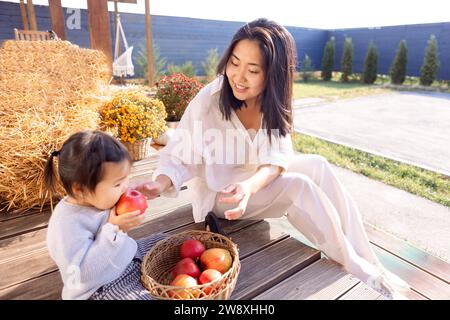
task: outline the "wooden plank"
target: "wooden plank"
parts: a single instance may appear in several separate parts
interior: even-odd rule
[[[8,220],[4,222],[0,222],[0,240],[6,239],[11,237],[18,236],[27,232],[34,231],[47,227],[51,214],[48,210],[46,212],[38,214],[34,214],[25,216],[15,219]]]
[[[379,247],[402,259],[449,284],[450,282],[450,264],[440,259],[429,254],[428,253],[382,231],[370,225],[366,224],[365,227],[370,240],[374,244]]]
[[[31,231],[35,231],[47,227],[51,215],[50,211],[50,207],[46,207],[46,210],[40,213],[39,210],[34,210],[27,214],[18,214],[10,215],[9,218],[3,217],[4,221],[0,221],[0,240],[20,235]],[[170,212],[180,207],[187,206],[192,201],[188,189],[187,191],[184,186],[180,192],[178,198],[171,198],[169,199],[162,197],[148,201],[148,218],[146,221],[157,215],[162,215]],[[142,182],[148,180],[143,176],[138,176],[130,179],[136,183],[140,178]]]
[[[385,300],[385,298],[380,294],[365,284],[361,282],[360,283],[342,296],[338,300]],[[411,300],[427,300],[425,297],[412,291],[405,296]]]
[[[439,299],[450,299],[450,285],[439,279],[403,260],[376,246],[372,247],[383,265],[390,271],[399,276],[409,284],[411,288],[425,297],[432,300]]]
[[[57,270],[57,267],[48,254],[45,241],[47,229],[42,229],[37,231],[28,233],[24,235],[0,241],[0,273],[2,276],[0,279],[0,289],[8,287],[40,276]],[[136,239],[154,233],[167,231],[193,222],[192,214],[192,210],[190,206],[184,206],[170,213],[163,217],[156,217],[138,228],[130,231],[130,236]]]
[[[228,233],[231,240],[237,245],[239,250],[240,260],[244,259],[249,256],[270,246],[282,240],[289,238],[289,235],[286,233],[279,227],[263,220],[236,220],[234,221],[228,221],[229,223],[224,226],[224,231]],[[204,230],[204,223],[197,223],[190,225],[168,232],[172,235],[183,231],[192,230]]]
[[[282,231],[276,228],[272,228],[266,233],[268,223],[264,221],[252,221],[252,223],[241,221],[230,222],[227,228],[227,232],[233,233],[240,248],[240,253],[246,255],[255,251],[258,246],[264,247],[286,237]],[[61,279],[58,272],[55,267],[54,271],[18,284],[0,290],[0,299],[59,299],[62,286]],[[153,221],[155,225],[149,224],[146,229],[151,233],[161,231],[161,223],[164,223],[163,219],[158,219],[158,221]],[[179,216],[166,216],[165,225],[171,224],[176,225],[177,221],[181,221]],[[253,236],[254,242],[248,242],[244,233],[251,235],[259,235]],[[251,225],[247,228],[242,228],[245,223]],[[200,226],[202,224],[192,224],[190,227]],[[183,214],[178,211],[177,215]]]
[[[259,295],[254,298],[257,300],[278,300],[282,299],[287,300],[334,300],[336,299],[359,283],[359,280],[346,272],[340,265],[328,259],[322,258],[286,279]]]
[[[146,51],[147,63],[147,76],[148,84],[150,87],[154,85],[153,72],[154,74],[153,65],[153,57],[152,34],[152,29],[150,9],[150,0],[144,0],[145,2],[145,18],[146,40]]]
[[[52,30],[57,34],[58,38],[63,39],[61,40],[66,40],[65,26],[65,22],[64,15],[61,3],[61,0],[49,0],[49,8],[51,20]]]
[[[361,282],[349,291],[339,298],[339,300],[385,300],[385,299],[382,295],[366,285]]]
[[[38,30],[37,25],[35,13],[34,6],[32,0],[27,0],[27,4],[28,14],[29,18],[30,30]]]
[[[231,299],[251,299],[260,294],[281,281],[316,261],[320,259],[320,252],[305,245],[293,238],[289,238],[276,243],[263,250],[244,258],[241,262],[241,269],[235,289],[231,296]]]
[[[30,280],[26,282],[17,284],[2,290],[0,290],[0,300],[56,300],[61,299],[61,291],[63,286],[61,277],[59,272],[55,271],[35,279]]]
[[[182,226],[190,225],[194,223],[192,213],[192,209],[191,205],[187,205],[178,208],[169,213],[163,215],[159,215],[147,221],[145,224],[138,228],[132,230],[128,233],[132,238],[137,239],[154,233],[163,232],[169,232]]]
[[[29,26],[27,14],[24,2],[24,0],[20,0],[20,9],[22,20],[23,26],[23,30],[29,30]],[[16,38],[17,40],[17,35]]]
[[[88,20],[90,40],[90,47],[93,49],[100,50],[105,54],[110,71],[110,75],[112,76],[112,64],[113,60],[112,53],[112,44],[110,28],[110,23],[107,0],[87,0],[88,10]]]

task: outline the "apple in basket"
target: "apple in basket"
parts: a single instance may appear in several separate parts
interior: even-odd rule
[[[204,251],[200,258],[200,263],[203,269],[203,270],[210,269],[215,269],[223,274],[231,268],[232,262],[232,257],[230,253],[227,249],[221,248],[212,248]]]
[[[219,279],[222,275],[220,272],[214,269],[206,269],[200,275],[198,280],[199,284],[205,284],[213,281]],[[211,291],[212,287],[208,287],[204,289],[203,292],[208,295]]]
[[[134,211],[139,210],[142,215],[146,210],[148,206],[146,197],[138,191],[133,189],[129,189],[124,193],[123,193],[116,204],[116,214],[119,215]]]
[[[199,277],[201,272],[198,266],[192,258],[185,258],[179,261],[178,261],[172,271],[172,274],[174,278],[181,274],[186,274],[196,279],[197,278]]]
[[[198,240],[194,239],[188,239],[183,242],[180,247],[180,257],[183,258],[191,258],[195,261],[198,259],[205,250],[205,247],[203,243]]]
[[[198,285],[197,280],[194,278],[186,274],[178,274],[175,278],[170,284],[172,286],[179,286],[187,289],[178,289],[169,290],[168,294],[170,298],[179,299],[183,299],[198,298],[200,295],[200,291],[195,289],[189,289],[187,288],[192,287]]]

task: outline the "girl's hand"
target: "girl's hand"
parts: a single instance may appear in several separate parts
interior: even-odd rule
[[[239,183],[231,184],[223,190],[220,193],[232,195],[228,197],[222,197],[218,200],[223,203],[238,203],[237,207],[228,210],[224,212],[225,217],[229,220],[233,220],[242,217],[246,210],[247,205],[249,199],[252,194],[250,185],[244,182]]]
[[[116,225],[120,228],[119,229],[126,233],[130,230],[140,225],[144,222],[144,214],[140,214],[140,211],[138,210],[120,215],[116,215],[116,211],[114,206],[110,212],[108,222],[112,224]]]

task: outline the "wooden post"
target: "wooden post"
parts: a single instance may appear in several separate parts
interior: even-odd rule
[[[35,14],[34,7],[32,0],[27,0],[27,4],[29,20],[30,24],[30,30],[38,30],[37,25],[36,18]]]
[[[88,8],[88,19],[90,39],[90,48],[98,50],[104,52],[108,60],[108,64],[110,69],[110,74],[112,77],[112,45],[110,27],[110,22],[108,8],[108,0],[87,0]]]
[[[23,30],[29,30],[29,26],[27,14],[24,2],[24,0],[20,0],[20,9],[23,25]]]
[[[114,18],[115,24],[114,31],[114,35],[117,39],[118,35],[117,32],[117,28],[118,20],[117,22],[118,8],[118,1],[116,0],[114,0]],[[119,40],[118,47],[118,51],[120,54],[120,42]]]
[[[153,59],[152,38],[151,25],[150,4],[150,0],[145,0],[145,12],[146,22],[147,54],[147,69],[148,67],[147,73],[148,85],[153,87],[154,83],[153,74],[154,70],[153,65]]]
[[[63,9],[61,5],[61,0],[48,0],[49,2],[49,6],[52,28],[52,29],[57,35],[60,39],[65,40],[66,40],[65,27],[65,22],[64,18]]]

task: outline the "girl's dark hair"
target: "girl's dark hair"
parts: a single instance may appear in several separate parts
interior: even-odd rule
[[[229,120],[231,116],[231,110],[239,109],[246,103],[234,97],[226,72],[226,67],[235,47],[239,41],[246,39],[258,42],[262,54],[265,74],[265,82],[264,89],[262,93],[262,103],[261,110],[264,116],[264,121],[262,126],[266,128],[270,139],[272,134],[271,129],[278,129],[278,133],[283,137],[291,131],[293,121],[292,112],[292,90],[294,73],[296,66],[296,51],[295,42],[291,34],[282,26],[275,22],[262,18],[246,24],[237,31],[218,65],[217,73],[223,75],[224,79],[220,96],[219,107],[224,119]]]
[[[44,171],[44,178],[46,189],[54,193],[56,182],[56,176],[53,163],[54,156],[58,156],[58,173],[59,179],[67,194],[73,197],[74,195],[72,187],[76,184],[80,187],[92,192],[94,191],[97,184],[101,181],[103,173],[102,166],[103,162],[121,162],[125,160],[133,162],[127,150],[119,141],[105,133],[100,131],[83,131],[71,135],[64,143],[60,150],[52,153],[46,163]]]

